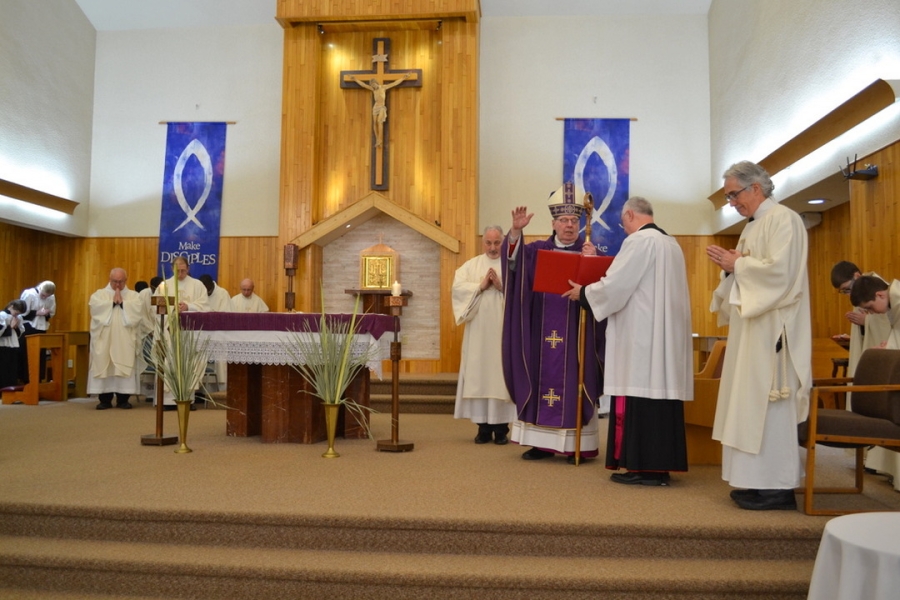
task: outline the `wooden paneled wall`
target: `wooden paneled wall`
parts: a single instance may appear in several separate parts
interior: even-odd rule
[[[900,279],[900,141],[865,158],[865,163],[876,165],[879,170],[879,177],[868,181],[850,181],[850,226],[845,232],[849,232],[851,256],[850,260],[866,271],[875,271],[887,280]]]
[[[48,279],[57,283],[57,315],[52,322],[53,330],[87,330],[89,326],[88,299],[95,290],[107,285],[110,268],[125,267],[129,277],[129,288],[140,279],[148,281],[155,273],[158,238],[71,238],[0,223],[2,274],[0,281],[0,297],[3,303],[20,295],[22,290]],[[248,277],[254,280],[256,292],[272,308],[278,305],[277,289],[285,275],[281,265],[281,250],[276,237],[225,237],[220,240],[219,284],[232,295],[239,293],[240,280]]]
[[[340,87],[340,71],[373,69],[373,39],[390,38],[390,69],[420,69],[422,86],[388,90],[388,190],[381,192],[387,199],[435,225],[461,242],[461,252],[440,250],[441,305],[449,308],[440,312],[442,356],[432,361],[404,361],[402,368],[408,371],[455,371],[462,340],[450,310],[450,287],[455,269],[477,252],[478,68],[479,29],[477,22],[445,14],[431,15],[442,20],[439,28],[410,28],[407,23],[385,24],[384,29],[354,24],[351,15],[355,2],[316,4],[330,15],[344,14],[349,24],[320,33],[317,22],[301,19],[285,29],[282,166],[279,245],[286,244],[322,220],[344,210],[371,193],[372,125],[372,91]],[[296,290],[298,310],[319,310],[319,280],[329,281],[321,266],[321,247],[309,246],[301,250],[301,266]],[[446,7],[446,2],[423,3],[418,8],[417,18],[427,18],[426,7]],[[396,12],[402,3],[381,3],[382,11]],[[279,15],[302,8],[285,3],[279,6]]]

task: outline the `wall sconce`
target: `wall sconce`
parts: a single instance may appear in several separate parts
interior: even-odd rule
[[[42,207],[72,215],[79,203],[3,179],[0,179],[0,195]]]

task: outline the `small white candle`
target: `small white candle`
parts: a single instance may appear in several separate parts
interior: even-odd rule
[[[396,280],[391,287],[392,295],[392,296],[396,297],[400,296],[402,292],[402,288],[400,283]]]

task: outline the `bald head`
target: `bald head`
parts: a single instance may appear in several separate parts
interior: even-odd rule
[[[249,298],[253,295],[254,289],[254,282],[248,278],[241,281],[240,285],[240,289],[241,293],[244,297]]]
[[[109,280],[110,287],[114,290],[120,290],[124,289],[127,282],[127,274],[125,270],[121,268],[114,268],[110,271]]]

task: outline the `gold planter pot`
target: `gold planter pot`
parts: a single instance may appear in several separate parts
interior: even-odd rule
[[[328,448],[326,452],[321,455],[325,458],[335,458],[341,455],[334,450],[334,444],[340,408],[341,404],[335,404],[323,403],[325,413]]]
[[[179,431],[179,446],[175,451],[175,453],[183,454],[193,452],[186,444],[186,438],[190,413],[191,401],[176,401]]]

